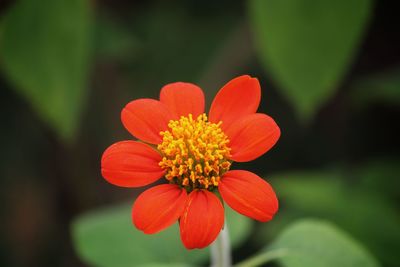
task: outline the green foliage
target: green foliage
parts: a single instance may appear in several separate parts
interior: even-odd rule
[[[197,82],[202,74],[213,60],[224,42],[239,23],[236,18],[229,13],[225,14],[223,20],[220,13],[213,11],[185,10],[180,3],[169,3],[158,3],[139,16],[134,18],[133,25],[135,25],[133,33],[140,41],[137,46],[135,52],[135,61],[126,67],[130,70],[129,76],[134,80],[135,91],[139,90],[143,90],[143,94],[136,94],[135,97],[149,97],[149,92],[151,92],[150,96],[158,96],[161,85],[171,82],[180,81]],[[199,16],[203,12],[207,12],[205,17]]]
[[[108,64],[117,69],[118,78],[127,90],[122,92],[122,97],[129,100],[144,97],[158,98],[161,87],[167,83],[178,81],[185,81],[195,83],[199,83],[212,65],[215,59],[221,53],[232,34],[242,25],[242,20],[237,20],[234,11],[227,12],[222,16],[219,10],[226,10],[222,3],[202,3],[198,6],[202,8],[191,7],[189,2],[183,5],[177,2],[150,2],[147,7],[140,7],[127,19],[122,19],[114,16],[113,12],[104,12],[97,16],[95,31],[95,49],[97,61]],[[205,88],[206,100],[211,102],[214,93],[218,88]],[[225,80],[218,79],[217,82],[222,84]],[[208,6],[215,8],[210,10]]]
[[[270,0],[251,0],[249,7],[249,12],[252,23],[253,31],[260,58],[267,72],[273,76],[283,93],[293,105],[300,119],[309,120],[322,105],[333,95],[350,64],[370,15],[371,5],[371,0],[352,0],[328,1],[298,0],[292,1]]]
[[[286,267],[375,267],[379,266],[375,259],[357,242],[351,238],[348,234],[339,229],[330,223],[318,220],[301,220],[289,226],[283,231],[278,238],[271,246],[275,249],[285,249],[288,251],[279,258],[279,262]]]
[[[94,30],[95,56],[99,58],[100,60],[104,59],[108,59],[112,61],[118,61],[126,63],[135,61],[135,57],[138,53],[138,49],[140,45],[140,42],[137,37],[132,34],[132,32],[127,29],[123,25],[116,23],[114,19],[110,18],[104,15],[98,17],[95,22]]]
[[[400,159],[392,158],[384,158],[382,159],[377,159],[368,161],[360,167],[355,170],[355,175],[360,178],[360,186],[366,190],[371,192],[372,191],[376,194],[380,194],[382,198],[397,200],[399,196],[400,181],[399,177],[400,169]]]
[[[209,257],[209,249],[187,251],[180,241],[178,223],[161,232],[154,235],[147,235],[138,230],[132,225],[131,218],[131,205],[123,205],[100,210],[84,215],[75,221],[72,228],[75,246],[82,259],[94,266],[109,267],[125,267],[136,265],[153,266],[163,264],[174,266],[185,263],[188,264],[196,264],[207,261]],[[233,245],[238,245],[246,237],[250,230],[250,220],[226,207],[226,211],[227,221]]]
[[[79,117],[85,101],[87,89],[87,76],[89,64],[91,15],[89,1],[83,0],[19,0],[7,13],[2,26],[1,50],[3,69],[14,84],[14,88],[25,97],[42,118],[66,140],[70,140],[76,131]]]
[[[360,107],[367,107],[371,104],[378,103],[382,103],[394,105],[399,105],[400,101],[400,69],[395,69],[380,74],[370,75],[367,77],[362,78],[352,84],[352,88],[353,90],[351,95],[353,103]]]
[[[400,217],[393,205],[381,195],[373,191],[357,190],[366,187],[355,185],[348,185],[342,182],[342,176],[334,173],[326,172],[292,172],[294,173],[280,174],[276,176],[280,178],[272,181],[276,191],[286,209],[282,209],[275,219],[269,225],[269,231],[274,232],[278,232],[285,227],[287,223],[297,218],[308,216],[323,218],[334,222],[339,226],[351,234],[358,240],[362,241],[368,249],[382,261],[389,266],[396,266],[400,260],[398,252],[400,248],[398,241],[400,238]],[[384,177],[378,176],[381,183],[385,183]]]
[[[193,265],[184,264],[180,264],[174,263],[170,264],[160,263],[152,263],[148,264],[144,264],[139,266],[142,267],[189,267]]]
[[[344,267],[375,267],[379,266],[376,260],[366,251],[364,247],[347,234],[332,224],[321,220],[311,219],[303,219],[291,224],[284,229],[279,235],[277,239],[262,252],[236,265],[236,267],[251,267],[260,265],[277,259],[284,267],[335,267],[339,266]]]

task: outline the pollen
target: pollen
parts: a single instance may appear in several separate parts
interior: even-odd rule
[[[209,122],[206,114],[202,114],[194,119],[191,113],[187,117],[181,116],[179,120],[170,120],[168,126],[170,129],[159,133],[163,138],[162,143],[158,145],[158,149],[162,155],[162,160],[159,164],[161,168],[165,169],[166,173],[165,177],[170,183],[177,184],[183,187],[189,192],[195,189],[205,189],[212,190],[217,187],[222,175],[229,170],[231,164],[230,157],[230,149],[228,145],[229,141],[227,137],[220,127],[223,122],[215,123]]]

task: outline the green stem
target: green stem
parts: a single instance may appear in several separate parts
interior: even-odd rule
[[[275,250],[267,251],[263,253],[257,255],[253,257],[243,261],[235,265],[235,267],[250,267],[259,266],[266,263],[277,259],[282,257],[286,255],[288,251],[287,249],[277,249]]]
[[[224,227],[221,231],[218,237],[213,243],[211,246],[211,267],[232,267],[231,250],[228,229],[226,223]]]

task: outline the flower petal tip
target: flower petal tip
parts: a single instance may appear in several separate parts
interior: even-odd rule
[[[272,219],[278,210],[278,200],[275,193],[270,184],[252,172],[241,170],[235,170],[226,172],[221,180],[220,184],[218,188],[223,200],[234,210],[241,214],[262,222],[266,222]]]
[[[169,110],[166,105],[165,105],[159,101],[152,99],[138,99],[128,103],[121,112],[121,120],[126,129],[134,136],[142,141],[153,144],[159,144],[162,140],[161,131],[165,131],[168,127],[168,121],[174,118],[173,114]]]
[[[184,245],[187,249],[204,248],[211,244],[216,239],[224,224],[224,209],[220,200],[212,192],[205,190],[195,190],[190,193],[188,199],[186,207],[180,220],[180,227],[181,239]]]
[[[134,203],[132,209],[132,220],[137,229],[141,230],[146,234],[154,234],[168,227],[177,221],[181,215],[186,205],[187,198],[187,194],[185,190],[178,187],[178,186],[170,184],[165,184],[161,185],[155,186],[141,193]]]
[[[165,171],[160,168],[158,164],[161,159],[160,154],[152,148],[146,144],[135,141],[121,141],[112,145],[106,149],[102,156],[101,163],[101,172],[106,181],[112,184],[123,187],[138,187],[147,185],[156,181],[164,175]]]
[[[260,113],[255,113],[243,117],[230,127],[226,133],[230,141],[231,153],[232,154],[231,159],[237,162],[245,162],[253,160],[261,156],[271,149],[277,142],[280,137],[280,129],[274,120],[266,114]]]
[[[177,118],[191,114],[196,118],[200,114],[204,113],[205,105],[205,99],[204,94],[201,88],[196,85],[191,83],[181,82],[176,82],[174,83],[168,84],[163,87],[160,92],[160,102],[164,103],[173,114]]]
[[[223,86],[219,91],[212,102],[209,115],[211,122],[217,123],[222,120],[222,128],[226,130],[238,119],[246,115],[252,114],[257,111],[261,98],[261,88],[258,79],[252,77],[248,75],[243,75],[233,79]]]

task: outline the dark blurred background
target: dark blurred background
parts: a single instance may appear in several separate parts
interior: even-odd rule
[[[219,87],[240,74],[249,74],[259,78],[263,92],[260,110],[272,116],[281,128],[282,134],[280,141],[268,154],[250,163],[240,164],[239,168],[248,169],[269,178],[281,200],[282,215],[267,229],[255,224],[245,244],[235,250],[235,260],[240,260],[262,246],[256,240],[260,232],[272,239],[285,220],[310,215],[332,220],[366,246],[384,266],[399,266],[399,181],[400,54],[399,11],[396,1],[338,1],[337,8],[328,1],[320,1],[331,16],[332,23],[320,22],[310,1],[288,1],[287,5],[296,5],[299,9],[289,8],[274,25],[272,13],[284,12],[277,1],[128,1],[121,0],[73,1],[32,0],[6,1],[0,2],[0,96],[1,146],[0,175],[1,213],[0,266],[88,266],[79,259],[73,246],[70,225],[73,219],[87,211],[112,203],[133,199],[142,189],[121,189],[107,184],[100,174],[100,157],[105,148],[116,141],[132,138],[120,123],[120,111],[125,104],[134,99],[143,97],[157,98],[160,88],[168,82],[183,81],[196,83],[205,90],[208,106]],[[341,181],[343,190],[328,197],[332,181]],[[297,206],[296,193],[311,200]],[[360,192],[368,198],[342,199]],[[300,58],[280,56],[291,49]],[[290,29],[290,25],[300,25],[305,20],[304,29]],[[320,81],[327,68],[328,85]],[[315,46],[327,44],[326,50],[316,51]],[[312,205],[320,201],[327,204],[319,209]],[[366,208],[366,212],[357,217],[357,210]],[[303,78],[303,72],[312,77],[311,82]],[[316,55],[327,59],[312,59],[313,49]],[[286,29],[285,18],[293,18]],[[305,17],[296,18],[302,11]],[[355,10],[361,10],[366,14],[358,14]]]

